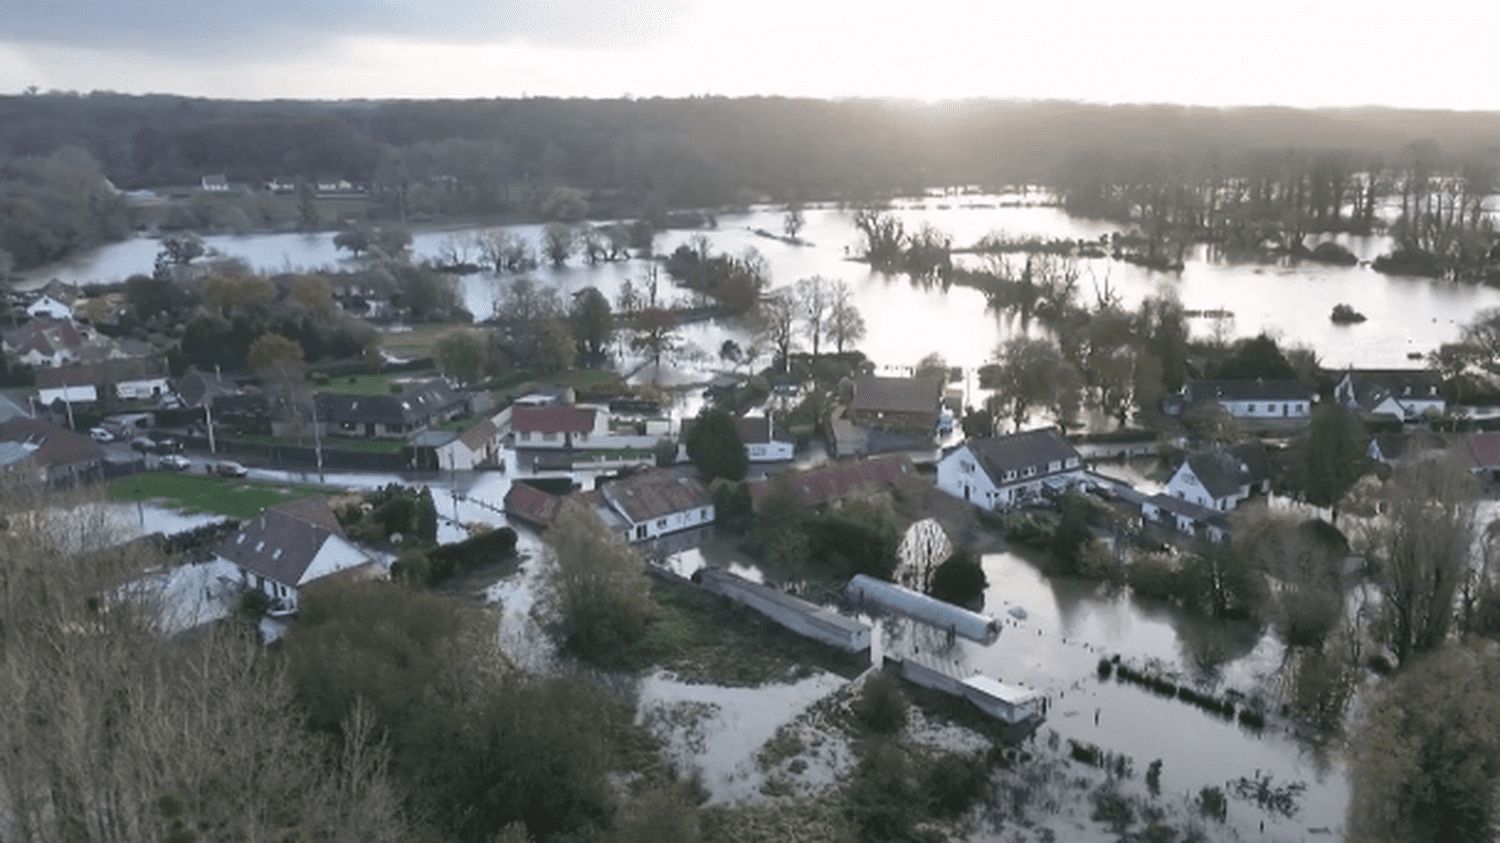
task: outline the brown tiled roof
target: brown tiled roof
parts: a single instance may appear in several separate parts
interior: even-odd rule
[[[845,497],[858,489],[891,487],[903,484],[915,475],[915,469],[910,459],[903,455],[891,455],[860,461],[835,462],[824,466],[790,474],[791,480],[809,506],[820,506]],[[751,482],[750,488],[752,500],[758,504],[767,487],[768,479]]]
[[[103,460],[104,454],[103,449],[89,437],[40,419],[20,416],[0,424],[0,441],[28,443],[36,446],[35,459],[43,465],[68,465]]]
[[[269,508],[254,519],[243,524],[240,529],[221,544],[217,551],[219,556],[248,570],[284,585],[293,586],[298,584],[319,552],[331,537],[343,537],[343,532],[326,500],[320,497],[308,497]]]
[[[512,409],[511,423],[513,429],[519,432],[560,433],[585,433],[593,430],[596,409],[565,405],[563,406],[517,406]]]
[[[942,379],[935,376],[897,377],[885,377],[866,375],[855,379],[850,409],[859,412],[937,413],[942,393]]]
[[[523,482],[515,482],[504,499],[504,510],[509,515],[542,527],[549,526],[558,513],[562,499]]]
[[[601,494],[610,505],[633,523],[637,524],[675,513],[710,506],[713,500],[707,489],[696,478],[660,469],[651,469],[619,479],[602,487]]]
[[[1479,467],[1493,467],[1500,466],[1500,433],[1475,433],[1470,436],[1469,441],[1470,452],[1475,465]]]

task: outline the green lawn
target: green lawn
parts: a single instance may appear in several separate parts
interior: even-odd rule
[[[115,480],[107,486],[110,498],[120,501],[158,501],[182,510],[216,514],[241,519],[253,517],[267,507],[308,496],[326,494],[326,490],[308,486],[260,483],[203,474],[149,472]]]

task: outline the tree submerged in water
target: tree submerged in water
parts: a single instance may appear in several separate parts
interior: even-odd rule
[[[1334,306],[1329,319],[1336,324],[1355,324],[1367,321],[1367,317],[1353,308],[1352,306],[1344,303],[1339,303]]]

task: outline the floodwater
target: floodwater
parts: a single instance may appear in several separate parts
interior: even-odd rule
[[[983,560],[989,583],[983,611],[1005,621],[1001,635],[990,645],[960,639],[950,646],[940,630],[904,619],[879,618],[879,652],[898,655],[913,652],[1010,683],[1035,688],[1050,696],[1051,706],[1044,730],[1132,757],[1137,777],[1154,758],[1163,760],[1162,792],[1195,795],[1201,787],[1270,775],[1275,785],[1305,784],[1298,811],[1291,819],[1264,813],[1253,804],[1230,798],[1230,823],[1244,829],[1256,829],[1263,819],[1271,840],[1316,839],[1309,829],[1330,829],[1338,840],[1350,794],[1342,762],[1311,747],[1274,726],[1258,733],[1179,701],[1163,699],[1135,686],[1096,678],[1097,660],[1115,653],[1137,667],[1147,663],[1207,686],[1269,696],[1277,680],[1284,647],[1271,635],[1250,625],[1207,620],[1085,580],[1046,577],[1029,561],[1014,553],[987,554]],[[1012,607],[1024,609],[1024,620],[1010,615]]]
[[[1107,283],[1130,306],[1160,289],[1174,290],[1189,310],[1231,310],[1230,336],[1249,336],[1264,330],[1315,349],[1326,365],[1409,366],[1407,354],[1425,352],[1455,337],[1459,327],[1481,309],[1500,306],[1500,289],[1385,275],[1362,265],[1348,267],[1281,261],[1229,261],[1200,246],[1189,253],[1182,273],[1164,273],[1109,259],[1082,260],[1081,298],[1091,301],[1096,287]],[[747,212],[720,215],[716,230],[666,232],[657,239],[657,252],[667,253],[700,232],[720,251],[760,250],[770,264],[773,285],[782,286],[815,274],[850,282],[870,333],[859,347],[880,365],[909,366],[933,351],[955,364],[970,369],[987,361],[996,345],[1019,332],[1039,330],[1013,315],[988,310],[983,295],[972,289],[921,288],[900,277],[886,276],[848,258],[860,248],[851,211],[825,206],[807,208],[802,236],[810,245],[794,245],[755,234],[754,229],[780,231],[781,209],[762,205]],[[911,229],[927,223],[952,236],[955,247],[970,246],[987,233],[1001,231],[1011,236],[1096,240],[1121,228],[1117,223],[1073,217],[1051,205],[1001,206],[1023,198],[1010,194],[897,201],[891,208]],[[208,236],[209,247],[265,270],[310,269],[353,265],[333,248],[331,232]],[[115,243],[28,274],[29,280],[113,281],[150,269],[159,243],[146,237]],[[593,285],[612,298],[626,279],[643,284],[648,268],[639,260],[587,267],[577,261],[562,268],[540,267],[531,276],[566,293]],[[482,272],[459,280],[466,306],[481,319],[490,314],[508,279]],[[715,321],[687,327],[684,339],[710,359],[725,338],[745,342],[750,332],[741,323]],[[475,229],[437,228],[416,231],[413,250],[418,258],[434,257],[449,240],[471,237]],[[1388,237],[1339,235],[1335,238],[1367,261],[1391,248]],[[1361,325],[1337,326],[1327,319],[1334,303],[1350,303],[1369,318]],[[539,242],[540,225],[507,226],[512,233]],[[663,280],[661,300],[673,301],[690,295]],[[1214,331],[1212,320],[1198,319],[1194,329],[1205,334]]]

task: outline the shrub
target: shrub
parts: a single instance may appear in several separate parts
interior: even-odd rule
[[[908,706],[898,678],[892,674],[878,673],[869,678],[862,687],[860,695],[852,709],[860,724],[869,731],[879,734],[892,734],[899,731],[906,723]]]
[[[942,600],[959,605],[967,605],[981,599],[989,584],[981,563],[970,551],[958,550],[947,558],[934,572],[929,590],[930,595]]]
[[[1166,600],[1173,599],[1176,588],[1176,569],[1171,559],[1163,554],[1149,554],[1136,557],[1127,570],[1127,582],[1137,595]]]
[[[461,572],[486,563],[508,558],[514,554],[517,538],[515,531],[507,526],[477,534],[459,543],[439,546],[429,551],[428,555],[431,565],[429,584],[438,584]]]
[[[923,790],[932,814],[939,817],[950,818],[960,816],[984,796],[989,784],[989,769],[982,754],[968,755],[949,754],[936,759],[928,766],[923,784]]]
[[[1202,815],[1222,821],[1227,817],[1227,800],[1223,789],[1215,786],[1201,788],[1197,799],[1199,810]]]
[[[405,583],[416,585],[428,585],[432,583],[432,564],[428,554],[420,551],[410,551],[403,554],[392,564],[391,571],[392,578]]]

